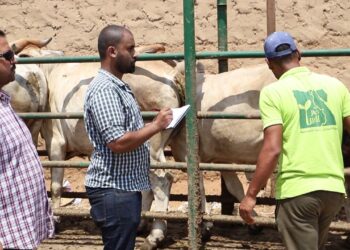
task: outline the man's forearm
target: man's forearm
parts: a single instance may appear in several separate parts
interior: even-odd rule
[[[124,134],[121,138],[108,144],[108,146],[113,152],[118,153],[123,153],[131,151],[135,149],[141,145],[146,141],[152,137],[152,136],[160,131],[160,128],[156,126],[156,124],[152,122],[148,125],[137,131],[128,132]]]
[[[258,193],[261,189],[263,187],[264,187],[268,179],[271,175],[275,169],[278,162],[279,154],[279,152],[275,152],[268,149],[263,148],[259,156],[257,165],[253,180],[252,180],[247,191],[247,196],[249,196],[255,198]]]

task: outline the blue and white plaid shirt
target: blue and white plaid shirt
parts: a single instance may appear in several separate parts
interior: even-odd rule
[[[94,149],[89,167],[87,173],[85,185],[94,188],[114,188],[127,191],[140,191],[150,189],[149,174],[150,158],[149,147],[147,142],[132,151],[124,153],[114,153],[106,146],[108,143],[121,137],[127,132],[140,130],[144,125],[139,107],[131,90],[125,83],[107,71],[100,69],[97,75],[90,84],[86,94],[84,105],[84,117],[85,125],[89,138],[93,145]]]

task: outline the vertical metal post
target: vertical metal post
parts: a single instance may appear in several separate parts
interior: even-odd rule
[[[267,35],[268,35],[276,31],[276,23],[275,6],[275,0],[266,0],[267,16]]]
[[[228,49],[228,44],[227,46],[228,41],[227,36],[227,0],[217,0],[217,19],[218,39],[218,50],[221,51],[227,51]],[[220,59],[218,60],[219,66],[219,73],[228,71],[228,59]]]
[[[227,51],[228,49],[227,23],[227,0],[217,0],[217,19],[218,41],[218,51]],[[228,191],[224,182],[224,180],[221,176],[221,198],[227,202],[221,201],[222,214],[228,215],[232,215],[234,207],[234,203],[232,197],[232,196]],[[228,71],[228,59],[218,59],[218,69],[219,73],[226,72]],[[232,200],[232,201],[228,202],[226,200]]]
[[[199,184],[200,184],[199,167],[198,144],[197,114],[196,101],[196,75],[195,68],[196,64],[195,45],[194,5],[194,0],[183,0],[184,35],[184,43],[185,65],[186,97],[186,103],[191,105],[186,120],[186,127],[187,133],[186,137],[187,141],[187,164],[188,180],[189,218],[188,222],[189,242],[189,249],[199,249],[201,244],[201,232],[200,228],[202,221],[200,189]]]

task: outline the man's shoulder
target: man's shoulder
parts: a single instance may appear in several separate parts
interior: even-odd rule
[[[95,96],[105,95],[107,92],[111,92],[111,90],[115,90],[115,89],[111,80],[108,78],[100,74],[98,74],[91,82],[89,86],[86,94],[89,98],[93,98]]]
[[[331,76],[327,74],[323,74],[315,72],[311,72],[311,77],[312,77],[317,80],[324,82],[338,84],[342,84],[342,82],[338,79],[335,77]]]
[[[281,81],[284,81],[282,80],[277,80],[263,87],[261,91],[263,94],[275,92],[279,91],[279,90],[281,87]]]

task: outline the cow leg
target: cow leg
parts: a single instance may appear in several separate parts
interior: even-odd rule
[[[171,174],[164,171],[157,170],[157,175],[153,172],[151,172],[150,177],[151,182],[152,186],[152,190],[154,195],[154,211],[159,212],[167,212],[169,202],[171,185],[172,185],[173,178]],[[141,248],[142,250],[155,249],[157,248],[157,245],[163,241],[165,237],[167,228],[167,224],[166,220],[155,219],[152,225],[152,229],[150,233],[145,240]]]
[[[228,190],[231,194],[232,195],[240,201],[244,198],[244,191],[243,186],[236,173],[237,172],[229,171],[222,171],[221,174],[224,180],[226,186]]]
[[[152,190],[142,191],[142,210],[143,212],[148,211],[150,211],[151,206],[154,199],[153,193]],[[138,232],[143,232],[147,230],[148,229],[148,225],[149,219],[141,218],[141,221],[138,227]],[[155,174],[151,172],[150,175]]]
[[[237,198],[239,202],[244,198],[244,191],[243,186],[236,173],[237,172],[229,171],[222,171],[221,173],[223,178],[225,182],[225,184],[228,190],[233,196]],[[253,235],[257,234],[261,232],[263,228],[259,226],[253,225],[249,225],[248,227],[249,233]],[[257,214],[253,209],[253,215],[256,216]]]
[[[244,197],[244,191],[243,186],[237,175],[237,173],[233,171],[222,171],[221,173],[223,178],[225,182],[225,184],[229,192],[239,201],[241,201]],[[254,211],[253,210],[254,215],[256,215],[258,214]]]
[[[51,171],[51,193],[52,205],[53,209],[59,208],[60,206],[62,190],[63,179],[64,175],[64,168],[52,168]],[[55,138],[53,138],[50,144],[48,149],[49,155],[50,160],[64,160],[65,158],[65,144],[63,140],[59,140]]]
[[[201,204],[201,211],[209,215],[211,213],[206,205],[206,200],[204,184],[203,175],[202,171],[199,172],[200,182],[200,186]],[[213,224],[214,223],[205,221],[202,225],[202,241],[208,241],[210,238],[211,234],[211,230],[213,226]]]

